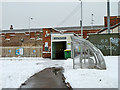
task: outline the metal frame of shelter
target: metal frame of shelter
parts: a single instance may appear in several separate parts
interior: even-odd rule
[[[105,60],[104,60],[102,52],[97,48],[90,42],[89,41],[79,37],[80,36],[71,36],[72,41],[71,46],[72,44],[72,53],[73,63],[73,67],[74,69],[79,68],[95,69],[105,70],[106,68]]]

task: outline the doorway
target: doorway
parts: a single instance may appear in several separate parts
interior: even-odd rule
[[[64,55],[64,51],[66,48],[66,41],[62,41],[64,42],[52,42],[52,59],[65,59]]]

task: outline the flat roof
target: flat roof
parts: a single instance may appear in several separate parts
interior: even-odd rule
[[[19,29],[7,30],[1,30],[0,33],[15,33],[28,32],[38,32],[42,31],[42,28],[38,28],[34,29]]]
[[[20,29],[6,30],[1,30],[0,33],[20,33],[23,32],[21,33],[26,32],[38,32],[43,30],[43,28],[33,28],[29,29]],[[59,27],[47,28],[50,29],[57,30],[60,31],[58,30],[63,31],[76,31],[81,30],[81,27],[79,26],[72,26],[68,27]],[[104,26],[102,25],[97,25],[93,26],[92,27],[90,26],[83,26],[83,30],[95,30],[104,28]]]
[[[51,34],[62,34],[60,35],[67,34],[75,34],[73,32],[69,33],[59,33],[55,32],[55,33],[52,32]]]
[[[76,30],[74,31],[81,30],[81,27],[79,26],[73,26],[71,27],[54,27],[56,28],[55,29],[59,30],[63,30],[64,32],[64,30],[67,31],[65,30],[69,31]],[[83,30],[95,30],[104,28],[104,25],[97,25],[93,26],[83,26]],[[54,28],[53,28],[53,29],[54,29]]]

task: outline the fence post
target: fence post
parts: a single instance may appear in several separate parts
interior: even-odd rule
[[[110,54],[112,57],[112,46],[111,39],[113,38],[110,38]]]

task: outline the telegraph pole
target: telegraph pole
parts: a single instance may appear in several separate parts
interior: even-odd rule
[[[81,30],[81,36],[83,39],[83,28],[82,23],[83,19],[82,14],[82,0],[80,0],[81,2],[81,18],[80,22]]]
[[[83,14],[82,9],[82,0],[80,0],[81,2],[81,18],[80,22],[81,32],[81,38],[83,38],[83,26],[82,25],[83,17],[82,12]],[[81,50],[80,53],[81,51],[80,60],[80,68],[82,68],[82,64],[83,56],[83,45],[81,44],[80,48],[81,46]]]
[[[29,20],[29,34],[30,32],[31,20],[32,20],[34,19],[30,17],[28,18]]]
[[[110,2],[111,1],[107,0],[107,22],[108,34],[110,33]]]

